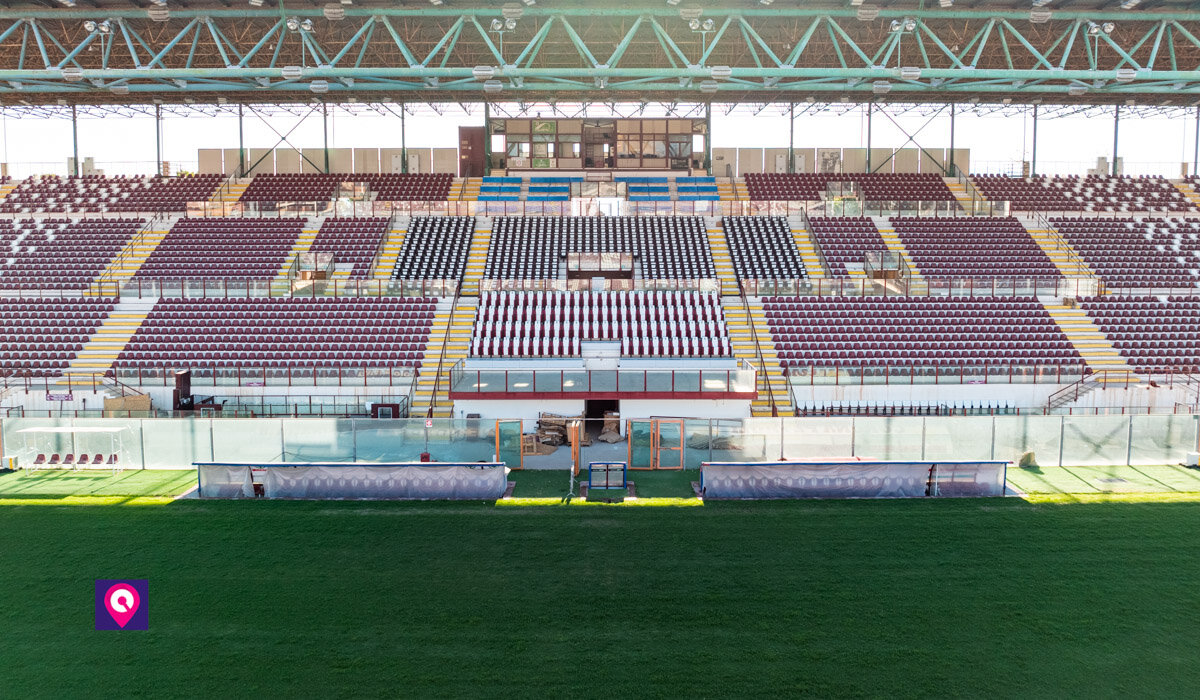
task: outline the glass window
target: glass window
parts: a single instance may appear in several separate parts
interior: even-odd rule
[[[659,139],[652,140],[644,140],[642,143],[642,155],[645,157],[666,158],[666,142]]]
[[[639,136],[618,135],[617,150],[617,158],[639,158],[641,154],[641,142]]]

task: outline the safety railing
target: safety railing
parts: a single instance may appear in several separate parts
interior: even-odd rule
[[[1110,387],[1127,389],[1132,385],[1137,385],[1141,379],[1131,370],[1104,370],[1098,372],[1086,374],[1079,380],[1055,392],[1048,397],[1046,408],[1051,411],[1078,400],[1097,389]]]
[[[206,418],[212,417],[225,418],[337,417],[346,418],[372,417],[371,405],[387,405],[397,407],[398,416],[408,415],[409,396],[319,395],[279,395],[219,398],[214,408],[202,407],[192,411],[177,411],[157,409],[143,410],[65,409],[32,409],[21,406],[0,408],[0,416],[14,418]]]
[[[1001,362],[983,364],[957,363],[952,360],[935,364],[892,364],[866,365],[847,362],[787,368],[786,375],[793,385],[807,386],[919,385],[1016,384],[1070,384],[1084,378],[1085,370],[1081,365],[1048,365]]]
[[[720,281],[715,279],[606,279],[601,282],[604,291],[683,291],[716,292],[720,291]],[[589,279],[563,280],[530,280],[484,279],[479,281],[479,291],[484,292],[493,292],[508,291],[516,292],[539,291],[596,291],[595,283]]]
[[[143,394],[137,388],[123,381],[110,371],[101,373],[73,373],[68,377],[63,374],[46,375],[27,370],[4,370],[0,375],[0,395],[6,395],[17,392],[59,395],[69,394],[74,390],[86,391],[96,393],[105,391],[122,396],[133,396]]]
[[[771,382],[771,377],[767,371],[756,323],[749,306],[749,301],[744,288],[739,284],[739,295],[746,323],[750,331],[755,350],[755,360],[758,373],[756,380],[756,389],[761,393],[765,389],[773,417],[779,414],[779,403],[776,399],[774,387]],[[789,394],[791,390],[789,386]]]
[[[607,397],[661,399],[756,399],[757,371],[748,361],[740,361],[737,369],[613,369],[609,370],[563,369],[468,369],[461,360],[450,369],[450,399],[484,398],[495,399],[586,398],[603,398]]]
[[[1044,406],[979,405],[961,405],[939,404],[904,405],[845,402],[837,404],[818,404],[798,406],[794,412],[795,417],[894,417],[1007,416],[1129,416],[1152,415],[1191,415],[1197,412],[1194,406],[1177,405],[1169,410],[1155,406],[1110,406],[1066,407],[1051,410]]]
[[[890,280],[877,280],[861,277],[834,277],[824,278],[742,280],[749,296],[804,296],[837,297],[887,296],[930,297],[1069,297],[1092,296],[1104,293],[1105,289],[1101,281],[1093,277],[978,277],[956,278],[931,277]]]
[[[186,367],[165,365],[157,367],[123,367],[113,370],[114,376],[127,384],[143,387],[174,386],[174,374],[177,369],[190,369],[192,387],[261,387],[265,386],[294,387],[325,386],[335,387],[376,386],[404,387],[412,385],[417,370],[412,367],[318,366],[294,367],[238,366],[228,367],[199,365]]]
[[[227,280],[223,279],[174,279],[134,278],[120,285],[108,286],[92,294],[96,296],[118,296],[125,299],[188,298],[228,299],[233,298],[286,298],[447,297],[455,295],[459,280],[336,279],[306,282],[301,286],[293,286],[290,280],[252,279]]]
[[[111,260],[105,268],[92,284],[97,285],[102,285],[107,282],[115,281],[117,271],[130,267],[130,262],[136,254],[135,249],[147,246],[146,241],[158,222],[166,220],[169,216],[160,212],[150,216],[145,223],[131,238],[124,246],[115,258]]]
[[[1056,249],[1066,254],[1074,275],[1091,276],[1089,267],[1076,252],[1071,244],[1065,238],[1055,224],[1043,213],[1037,212],[1035,216],[1038,223],[1050,238]]]

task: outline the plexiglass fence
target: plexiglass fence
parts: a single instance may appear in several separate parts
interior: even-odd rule
[[[596,459],[629,459],[631,468],[698,468],[703,461],[770,461],[786,459],[857,457],[885,460],[1008,460],[1041,466],[1082,466],[1178,464],[1197,447],[1197,418],[1189,415],[1149,415],[1141,416],[1020,416],[692,419],[622,421],[619,443],[596,441],[581,449],[581,463]],[[40,454],[48,461],[56,454],[115,455],[124,468],[186,468],[196,461],[335,462],[420,461],[424,452],[437,462],[491,461],[497,450],[496,421],[475,419],[346,419],[324,418],[197,419],[20,419],[2,421],[4,455],[18,457],[19,466],[33,465]],[[501,459],[518,468],[521,435],[534,433],[536,420],[502,422]],[[525,467],[570,468],[572,461],[570,446],[562,445],[536,460],[525,457]],[[683,435],[651,436],[654,423],[666,424]]]

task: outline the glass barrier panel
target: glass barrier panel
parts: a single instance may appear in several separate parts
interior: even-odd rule
[[[855,417],[854,422],[854,456],[866,459],[901,460],[922,460],[922,417]]]
[[[1197,451],[1197,418],[1192,415],[1164,415],[1160,416],[1132,416],[1132,441],[1130,453],[1130,465],[1163,465],[1184,463],[1187,452]]]
[[[211,419],[214,462],[278,462],[283,460],[283,444],[282,421],[278,419]]]
[[[147,469],[184,467],[200,461],[215,461],[212,439],[213,433],[211,421],[206,419],[148,419],[140,422],[142,440],[144,447],[144,464]]]
[[[1129,444],[1129,432],[1130,422],[1128,416],[1065,416],[1062,429],[1063,439],[1063,464],[1073,466],[1111,465],[1115,464],[1122,465],[1127,463]]]
[[[1018,464],[1027,463],[1033,468],[1040,466],[1060,466],[1062,427],[1062,418],[1058,416],[996,416],[993,421],[994,431],[993,459],[1010,461]]]

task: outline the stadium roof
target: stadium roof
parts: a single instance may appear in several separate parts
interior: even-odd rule
[[[346,4],[264,2],[256,8],[243,0],[43,0],[33,3],[0,2],[0,104],[95,104],[206,101],[261,103],[324,100],[427,102],[535,101],[708,101],[720,103],[857,102],[863,101],[1193,105],[1200,101],[1200,2],[1177,0],[954,0],[948,3],[768,0],[610,2],[605,0],[526,0],[508,3],[455,0],[343,0]]]

